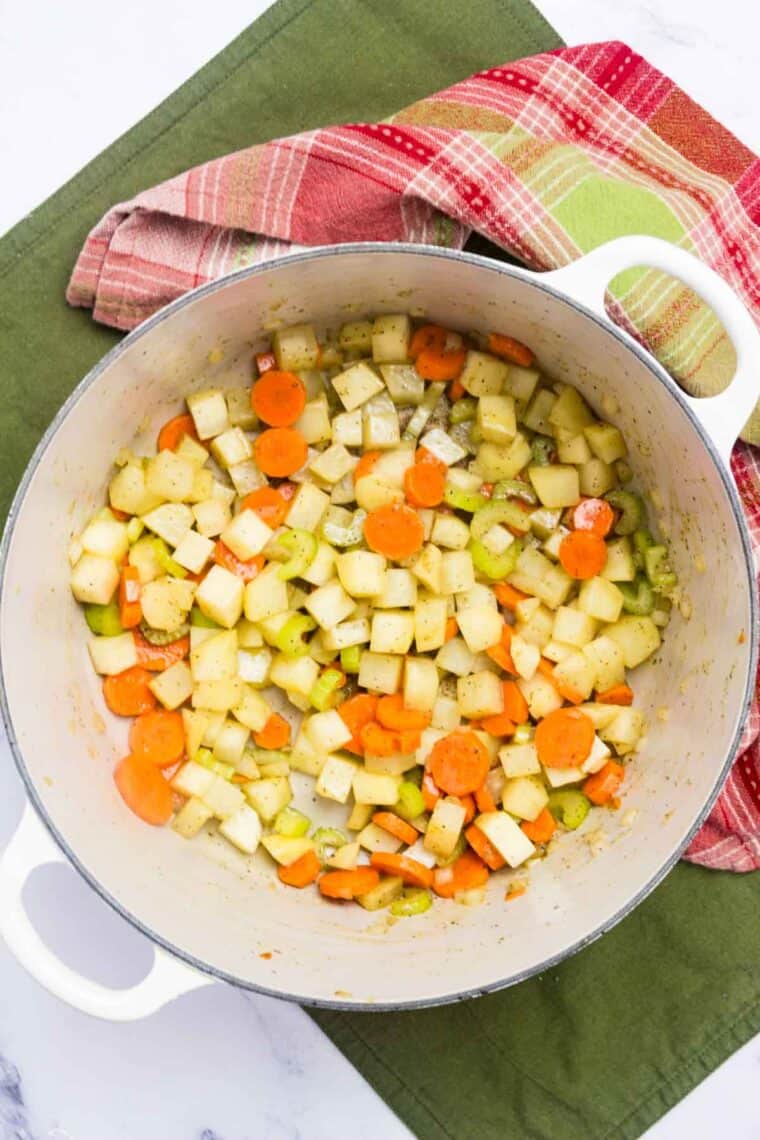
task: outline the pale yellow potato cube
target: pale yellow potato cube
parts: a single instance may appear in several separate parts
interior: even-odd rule
[[[219,389],[207,389],[192,394],[186,398],[187,405],[194,422],[197,434],[201,440],[210,438],[219,435],[228,429],[230,425],[227,405],[223,392]]]
[[[358,770],[358,764],[342,757],[329,755],[326,760],[316,782],[315,790],[318,795],[345,804],[351,792],[354,778]]]
[[[317,751],[331,753],[340,749],[352,739],[352,733],[336,709],[316,713],[304,721],[303,729],[309,741]]]
[[[244,607],[246,619],[253,622],[259,622],[285,612],[289,607],[287,584],[279,576],[279,566],[275,563],[270,563],[253,579],[244,585]]]
[[[109,558],[85,553],[79,559],[71,571],[70,584],[73,595],[79,602],[105,605],[111,602],[119,583],[119,571],[114,561]]]
[[[471,553],[468,549],[459,551],[446,551],[441,556],[441,584],[439,592],[445,595],[460,593],[471,589],[475,582],[475,576]]]
[[[232,628],[241,616],[243,607],[244,584],[241,579],[221,566],[214,565],[197,588],[195,595],[195,601],[205,616],[226,628]]]
[[[400,690],[404,661],[402,656],[398,655],[378,653],[365,650],[361,657],[358,682],[361,687],[373,692],[392,694]]]
[[[199,573],[213,555],[215,544],[208,538],[190,529],[174,551],[173,558],[177,563],[194,573]]]
[[[167,709],[176,709],[192,696],[193,688],[193,679],[190,668],[185,661],[177,661],[166,670],[156,675],[149,683],[149,687],[160,702]]]
[[[339,580],[335,579],[312,591],[306,600],[305,607],[321,628],[328,630],[341,622],[351,615],[355,608],[355,602],[344,589]]]
[[[483,670],[457,679],[457,700],[463,716],[472,719],[477,719],[502,713],[504,699],[502,686],[498,676],[489,670]]]
[[[348,593],[354,597],[369,597],[382,594],[385,584],[387,561],[382,555],[370,551],[354,550],[338,555],[336,559],[336,568],[341,584]]]
[[[263,550],[272,539],[274,532],[259,516],[256,512],[250,509],[246,509],[233,518],[221,534],[221,538],[224,544],[232,551],[235,556],[243,561],[248,561]]]
[[[499,611],[490,605],[475,605],[457,610],[457,624],[460,632],[470,652],[474,654],[481,652],[499,643],[501,636],[504,622]]]
[[[435,662],[429,658],[425,657],[407,656],[404,671],[404,686],[403,691],[404,705],[408,708],[430,713],[435,706],[438,695],[439,681],[439,674]]]
[[[533,821],[543,810],[548,802],[548,794],[542,779],[535,776],[521,776],[507,781],[502,793],[502,803],[503,809],[512,815],[524,820]]]

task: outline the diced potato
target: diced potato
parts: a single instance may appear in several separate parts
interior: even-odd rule
[[[535,745],[531,741],[523,744],[508,744],[500,748],[498,753],[505,775],[510,779],[538,774],[542,771]]]
[[[198,532],[205,537],[212,538],[218,536],[230,521],[231,515],[229,505],[216,498],[210,498],[197,503],[192,507],[192,511]]]
[[[122,672],[138,663],[137,651],[133,636],[129,631],[120,635],[111,637],[95,637],[88,642],[88,648],[93,667],[97,673],[104,675],[114,675]]]
[[[216,631],[212,629],[207,631],[212,635],[196,647],[191,648],[190,665],[194,682],[213,681],[238,676],[238,638],[235,630]]]
[[[398,414],[392,404],[390,408],[372,408],[374,401],[370,400],[362,406],[362,442],[365,450],[386,450],[395,448],[399,444],[401,436]]]
[[[460,726],[460,713],[457,701],[451,697],[439,695],[433,705],[431,725],[434,729],[438,729],[447,732],[453,731]]]
[[[461,384],[469,394],[480,397],[490,395],[498,395],[504,390],[510,370],[509,365],[490,354],[470,349],[467,354],[462,372],[459,379]]]
[[[114,518],[103,518],[94,518],[85,528],[80,537],[80,541],[83,552],[111,560],[120,563],[127,553],[129,542],[126,524]]]
[[[186,619],[193,602],[196,589],[195,584],[187,580],[163,576],[142,587],[140,600],[144,619],[152,628],[169,632],[177,629]]]
[[[215,759],[223,763],[231,764],[237,768],[241,760],[250,736],[249,728],[241,724],[226,720],[222,726],[214,746],[213,753]]]
[[[213,484],[212,493],[212,497],[224,503],[230,508],[236,497],[236,490],[224,483],[215,479]]]
[[[471,653],[479,653],[490,647],[495,645],[500,641],[503,625],[503,620],[498,610],[489,605],[477,605],[457,610],[457,622],[459,630],[467,646]]]
[[[401,780],[400,776],[370,772],[359,768],[354,775],[352,787],[355,801],[359,803],[368,803],[379,806],[394,806],[398,800],[399,787]]]
[[[244,802],[234,814],[223,820],[219,827],[219,833],[240,850],[247,854],[254,854],[259,844],[262,834],[261,822],[259,816],[255,810]]]
[[[218,775],[214,775],[213,781],[207,790],[200,797],[218,819],[223,820],[235,815],[244,804],[243,794],[237,786],[230,783]]]
[[[263,647],[258,649],[248,650],[239,650],[237,655],[238,659],[238,674],[243,681],[258,687],[264,686],[268,682],[273,658],[271,651]]]
[[[317,397],[307,402],[300,416],[293,426],[303,437],[310,446],[332,440],[332,429],[329,405],[325,393],[321,392]],[[314,465],[315,461],[311,461],[310,468],[317,474]],[[334,482],[338,480],[333,479],[327,481]]]
[[[258,622],[284,612],[288,609],[288,601],[287,583],[281,580],[279,573],[279,566],[275,563],[269,563],[255,578],[245,584],[244,591],[244,602],[245,616],[249,621]]]
[[[233,484],[236,494],[242,497],[255,490],[267,485],[267,479],[258,467],[255,460],[251,458],[235,464],[229,467],[227,472]]]
[[[214,813],[203,801],[192,796],[183,806],[171,822],[171,829],[186,839],[192,838],[198,834],[206,823],[213,818]],[[209,772],[209,776],[213,777],[213,773]]]
[[[319,454],[310,466],[312,473],[318,478],[325,482],[333,484],[338,482],[355,467],[356,461],[342,443],[335,443]]]
[[[625,679],[625,663],[620,646],[610,636],[602,635],[593,640],[583,647],[582,652],[592,666],[595,675],[594,688],[603,692],[615,685],[623,683]]]
[[[470,590],[475,583],[475,573],[471,554],[469,550],[446,551],[441,556],[440,588],[439,592],[445,595],[461,593]]]
[[[248,561],[263,551],[272,538],[274,532],[259,516],[254,510],[246,509],[234,517],[221,534],[222,542],[232,551],[235,556],[243,561]]]
[[[645,721],[642,713],[637,709],[630,707],[623,707],[618,709],[615,717],[607,726],[599,730],[599,734],[603,741],[612,743],[619,753],[626,753],[635,749],[645,729]]]
[[[397,876],[383,876],[377,886],[364,894],[357,897],[356,901],[366,910],[371,912],[386,908],[403,893],[403,879]]]
[[[300,837],[283,836],[275,833],[262,837],[261,843],[275,862],[283,866],[288,866],[307,853],[315,848],[314,840],[306,836]]]
[[[117,565],[110,558],[84,553],[73,568],[70,577],[70,586],[75,599],[84,604],[90,603],[104,605],[110,603],[119,584],[119,571]]]
[[[605,634],[617,644],[622,654],[626,669],[634,668],[652,655],[659,647],[661,639],[658,629],[650,617],[644,616],[625,615],[616,622],[605,629]]]
[[[539,648],[522,638],[519,634],[515,633],[512,638],[510,649],[510,654],[518,676],[526,680],[530,680],[535,675],[541,656]]]
[[[319,361],[320,349],[314,328],[310,325],[302,324],[275,331],[272,340],[272,347],[279,370],[295,371],[315,369]]]
[[[571,385],[566,385],[554,403],[548,417],[549,422],[556,428],[561,428],[566,431],[580,432],[589,424],[593,423],[593,416],[587,404],[576,388]]]
[[[609,749],[599,737],[595,735],[590,753],[581,766],[584,773],[588,774],[592,774],[600,770],[606,763],[611,754]]]
[[[542,649],[542,655],[551,661],[557,663],[573,653],[577,647],[563,643],[550,640]]]
[[[173,547],[178,546],[192,526],[194,521],[193,513],[190,507],[182,503],[165,503],[149,512],[143,516],[143,521],[146,527]]]
[[[171,787],[182,795],[189,797],[203,797],[214,782],[216,776],[212,771],[191,760],[183,764],[171,780]]]
[[[219,389],[208,389],[194,393],[186,398],[187,405],[194,422],[198,437],[202,440],[217,436],[227,430],[230,426],[227,404],[223,392]]]
[[[139,582],[143,585],[163,575],[165,571],[159,560],[155,539],[151,536],[140,537],[130,549],[127,562],[138,570]]]
[[[214,485],[214,480],[212,472],[205,468],[195,468],[192,488],[187,498],[187,502],[191,504],[203,502],[212,497]]]
[[[338,336],[338,343],[340,348],[345,351],[353,351],[367,355],[371,354],[372,342],[372,321],[363,320],[363,321],[348,322],[341,327]]]
[[[613,582],[630,582],[635,579],[636,571],[632,552],[630,539],[626,536],[607,541],[607,561],[601,573],[602,577]]]
[[[521,432],[517,432],[511,443],[507,445],[485,442],[479,446],[473,468],[482,479],[491,482],[515,478],[520,471],[530,462],[532,455],[530,443]]]
[[[332,437],[334,442],[347,448],[352,447],[357,448],[362,446],[362,420],[361,411],[358,409],[352,412],[344,412],[334,417],[332,421]]]
[[[564,658],[555,666],[553,678],[561,693],[576,703],[589,697],[594,687],[596,679],[596,671],[593,664],[580,649]]]
[[[352,739],[352,732],[336,710],[332,709],[327,711],[314,713],[311,717],[304,721],[303,729],[308,739],[316,750],[331,753],[340,749]]]
[[[483,546],[491,553],[498,556],[503,554],[514,543],[515,539],[513,535],[501,524],[495,524],[488,529],[481,539]]]
[[[402,671],[404,662],[402,656],[364,651],[361,657],[358,682],[361,687],[370,691],[391,694],[398,692],[401,686]]]
[[[243,683],[237,678],[228,678],[223,680],[202,682],[196,683],[193,690],[192,699],[193,707],[215,711],[225,712],[239,704],[242,697]]]
[[[472,607],[484,607],[498,610],[498,602],[491,587],[483,583],[476,582],[471,588],[456,595],[456,603],[457,611],[465,610]]]
[[[205,616],[226,628],[232,628],[241,616],[243,607],[244,585],[242,580],[221,566],[214,565],[197,588],[195,595],[195,601]]]
[[[311,483],[304,483],[300,487],[292,501],[286,520],[288,527],[316,532],[324,514],[330,505],[330,500],[328,495]]]
[[[524,408],[531,398],[540,379],[540,373],[535,369],[510,364],[508,376],[505,383],[504,390],[512,394],[520,408]]]
[[[434,428],[426,433],[420,440],[420,446],[445,465],[449,467],[466,457],[467,452],[452,439],[449,434],[438,428]]]
[[[404,682],[403,695],[405,707],[426,712],[432,711],[435,705],[438,694],[439,680],[438,670],[434,662],[430,658],[424,657],[408,656],[406,660],[404,670]]]
[[[199,473],[199,469],[208,461],[209,453],[201,444],[189,435],[182,435],[181,441],[174,450],[174,454],[190,462],[196,470],[196,478]],[[250,399],[248,398],[248,406],[250,410]],[[246,389],[246,395],[248,395],[248,390]]]
[[[557,452],[557,458],[561,464],[583,464],[592,458],[592,452],[584,434],[580,432],[576,434],[558,428],[556,432]]]
[[[333,629],[322,631],[322,641],[326,650],[334,652],[357,645],[364,645],[369,643],[371,635],[370,623],[368,619],[356,619],[337,624]]]
[[[336,559],[336,568],[341,584],[348,593],[354,597],[369,597],[382,594],[385,584],[387,561],[382,555],[370,551],[354,550],[338,555]]]
[[[528,705],[531,717],[535,720],[539,720],[562,706],[563,700],[550,680],[541,674],[537,673],[529,680],[518,679],[518,685]]]
[[[562,508],[575,505],[580,497],[578,472],[574,466],[559,465],[535,466],[529,467],[528,474],[535,491],[544,506],[550,508]]]
[[[184,708],[181,713],[184,727],[186,743],[185,747],[188,757],[194,757],[202,745],[204,735],[209,723],[209,719],[204,712]]]
[[[417,649],[420,653],[438,649],[443,646],[446,639],[446,624],[448,616],[448,609],[446,599],[437,597],[426,597],[418,600],[414,608],[415,631],[415,640]]]
[[[189,667],[185,661],[178,661],[154,677],[149,683],[149,687],[162,705],[167,709],[173,710],[177,708],[190,698],[193,691],[193,678]]]
[[[592,702],[588,702],[578,706],[583,713],[591,719],[597,732],[609,726],[615,718],[620,710],[620,706],[609,705]]]
[[[253,430],[259,426],[258,418],[252,408],[251,401],[251,387],[235,387],[225,390],[224,394],[227,405],[229,422],[235,427],[239,427],[247,431]]]
[[[389,394],[395,404],[405,406],[411,405],[417,406],[422,403],[425,393],[425,383],[413,365],[401,364],[383,364],[379,368]]]
[[[457,679],[457,700],[463,716],[472,719],[477,719],[502,713],[504,704],[503,688],[498,676],[489,670],[483,670]]]
[[[366,753],[364,759],[366,772],[383,775],[400,776],[416,766],[416,757],[414,753],[407,755],[396,753],[386,756],[376,756],[370,753]]]
[[[281,810],[287,806],[292,800],[292,791],[289,779],[285,776],[260,779],[244,785],[245,796],[256,811],[264,824],[269,824]]]
[[[515,630],[522,640],[543,651],[545,645],[551,640],[553,627],[553,612],[540,602],[526,620],[522,620],[517,623]]]
[[[565,606],[561,606],[557,610],[554,617],[552,636],[554,640],[576,646],[581,647],[589,643],[594,638],[597,627],[596,621],[585,612]]]
[[[173,556],[176,562],[193,573],[199,573],[213,555],[215,544],[208,538],[190,529],[175,550]]]
[[[408,349],[411,338],[411,323],[408,314],[388,314],[376,317],[372,327],[372,357],[376,364],[390,364],[405,363],[408,359]]]
[[[609,423],[599,422],[584,427],[584,434],[595,456],[607,464],[611,464],[627,455],[627,448],[622,435],[618,428]]]
[[[402,500],[404,495],[398,488],[390,486],[372,474],[359,479],[355,485],[355,495],[358,506],[368,512],[390,503]]]
[[[535,852],[535,847],[515,821],[504,810],[480,814],[475,821],[478,827],[511,868],[519,866]]]
[[[553,426],[549,417],[556,401],[556,395],[547,389],[538,388],[534,394],[522,418],[525,425],[532,431],[545,435],[553,435]]]
[[[427,825],[423,842],[425,848],[439,859],[446,859],[450,857],[455,848],[463,827],[466,813],[464,806],[456,799],[448,797],[442,797],[436,803]]]
[[[509,444],[516,434],[517,429],[514,397],[510,395],[482,395],[478,403],[476,420],[483,439],[489,442],[502,445]]]
[[[384,383],[372,367],[363,360],[350,366],[333,379],[333,386],[345,409],[350,412],[360,407],[373,396],[384,390]]]
[[[372,614],[370,649],[375,654],[404,654],[408,652],[415,635],[415,618],[413,612],[400,610],[383,610]]]
[[[291,769],[315,777],[319,775],[327,759],[325,755],[315,750],[303,731],[300,731],[294,742],[288,757]]]
[[[369,824],[374,808],[370,805],[364,805],[354,804],[345,825],[349,830],[360,831]]]
[[[412,572],[406,569],[392,567],[387,569],[384,575],[382,591],[372,599],[373,607],[380,609],[394,609],[406,607],[415,607],[417,600],[417,583]]]
[[[613,488],[617,481],[613,467],[598,458],[594,457],[579,467],[579,488],[582,495],[590,497],[600,497]]]
[[[476,659],[474,654],[469,649],[463,638],[455,636],[442,645],[435,659],[436,665],[441,669],[458,677],[465,677],[473,671]]]
[[[615,584],[601,577],[597,576],[583,582],[578,595],[578,604],[580,611],[599,621],[606,622],[616,622],[621,613],[623,601],[623,595]]]
[[[355,608],[355,604],[352,598],[348,595],[339,581],[335,579],[317,588],[309,595],[305,604],[306,609],[323,629],[328,630],[341,622],[351,615]]]
[[[468,544],[470,540],[470,531],[468,525],[461,519],[453,515],[436,513],[430,538],[435,545],[453,550],[463,550]]]
[[[520,554],[514,570],[508,577],[508,581],[522,591],[536,596],[551,609],[555,609],[566,600],[574,583],[561,566],[555,565],[540,552],[528,546]]]
[[[160,504],[160,497],[148,491],[145,482],[145,474],[142,464],[129,463],[116,474],[109,484],[109,501],[112,507],[128,514],[143,515]]]
[[[273,661],[270,674],[271,683],[281,688],[291,696],[300,696],[308,698],[318,678],[320,670],[318,663],[308,656],[292,658],[280,653]]]
[[[202,747],[213,748],[217,738],[226,720],[226,716],[225,711],[220,711],[198,708],[198,712],[206,722],[206,725],[201,742]]]
[[[548,797],[543,780],[534,776],[524,776],[516,778],[509,779],[505,785],[502,795],[502,805],[504,810],[512,815],[524,820],[533,821],[545,807],[548,801]]]
[[[231,707],[233,715],[237,720],[252,732],[259,732],[265,725],[271,714],[272,710],[268,703],[254,688],[239,681],[239,696]],[[229,682],[220,681],[214,684],[221,685]]]
[[[215,437],[211,443],[211,452],[214,458],[222,468],[231,468],[250,460],[252,456],[252,449],[249,439],[240,427],[231,427]]]
[[[343,757],[329,755],[320,773],[315,786],[316,793],[325,798],[341,803],[346,803],[351,792],[354,778],[359,769],[358,764]]]
[[[355,868],[357,864],[360,851],[360,846],[358,842],[346,843],[336,849],[333,855],[327,857],[326,862],[327,866],[334,869],[351,870]]]

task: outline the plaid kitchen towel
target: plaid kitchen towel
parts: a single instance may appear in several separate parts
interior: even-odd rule
[[[111,209],[88,236],[69,283],[67,298],[72,305],[91,307],[96,320],[127,330],[185,291],[239,268],[308,245],[367,240],[422,242],[461,248],[474,230],[534,269],[556,268],[621,233],[649,233],[693,251],[724,276],[760,321],[760,160],[670,81],[625,44],[610,42],[545,53],[478,73],[377,123],[356,123],[309,131],[239,151],[196,167]],[[710,309],[680,283],[654,270],[638,269],[620,275],[610,286],[609,307],[615,319],[655,353],[687,390],[699,394],[720,389],[732,374],[734,351]],[[686,855],[707,867],[744,871],[760,867],[760,715],[754,702],[740,755],[711,815]],[[756,549],[760,551],[760,469],[755,451],[740,443],[731,461]]]

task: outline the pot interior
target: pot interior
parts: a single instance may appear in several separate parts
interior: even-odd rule
[[[305,1000],[346,1003],[422,1003],[515,981],[601,932],[638,898],[679,849],[717,784],[735,741],[751,663],[751,597],[742,536],[726,483],[683,407],[653,369],[596,320],[520,273],[480,259],[387,247],[308,255],[241,275],[175,306],[116,351],[81,392],[36,462],[12,529],[3,584],[0,647],[7,701],[24,774],[44,815],[90,880],[154,937],[234,981]],[[623,806],[562,839],[548,859],[514,875],[531,883],[526,896],[505,907],[503,876],[494,877],[486,904],[472,909],[444,902],[419,920],[388,923],[387,914],[323,903],[314,892],[295,892],[277,883],[265,852],[250,861],[210,835],[187,843],[168,829],[151,829],[126,811],[110,777],[114,762],[127,752],[127,723],[108,715],[86,651],[87,629],[68,587],[67,545],[94,509],[101,506],[114,455],[123,446],[152,447],[157,427],[178,409],[187,390],[250,382],[250,357],[277,325],[309,320],[323,329],[371,313],[402,309],[459,328],[501,329],[532,345],[545,372],[578,385],[600,415],[615,421],[625,433],[639,486],[653,492],[659,530],[668,536],[691,616],[675,612],[657,659],[634,673],[637,703],[648,714],[649,731],[627,779]],[[304,778],[301,803],[309,813],[338,822],[344,809],[312,805]]]

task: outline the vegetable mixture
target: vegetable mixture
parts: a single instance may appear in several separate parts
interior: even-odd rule
[[[96,514],[71,546],[71,587],[93,635],[88,647],[110,711],[131,719],[129,750],[113,774],[123,801],[142,819],[190,838],[210,826],[248,856],[264,847],[282,883],[401,916],[421,915],[437,896],[477,903],[491,874],[539,858],[562,831],[579,828],[593,808],[614,809],[644,727],[627,675],[657,650],[677,583],[665,546],[652,538],[641,496],[626,488],[632,476],[619,428],[598,419],[576,388],[541,375],[530,349],[506,335],[456,332],[396,314],[345,324],[332,339],[303,324],[275,333],[270,351],[256,355],[252,387],[194,391],[185,411],[164,425],[149,459],[121,452],[108,491],[110,506]],[[324,827],[293,805],[292,772],[312,776],[311,799],[347,805],[344,828]]]

